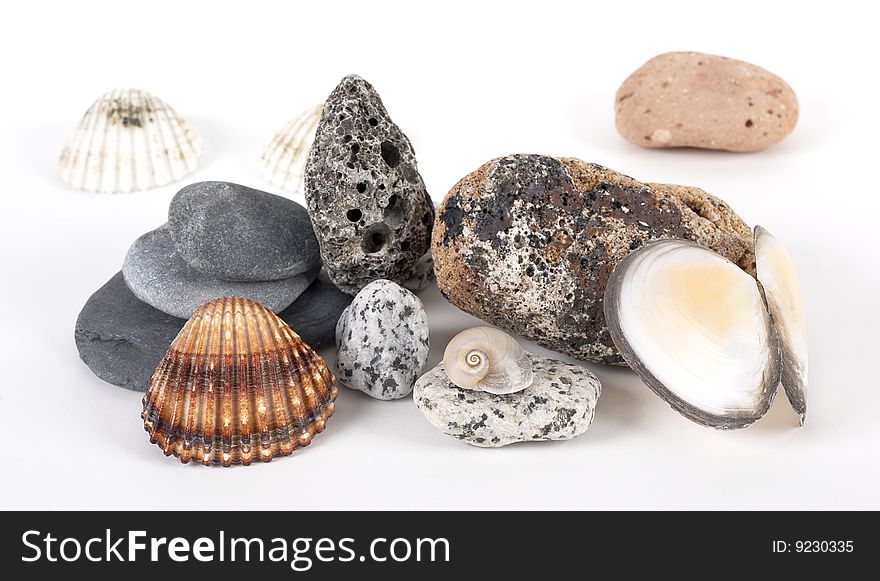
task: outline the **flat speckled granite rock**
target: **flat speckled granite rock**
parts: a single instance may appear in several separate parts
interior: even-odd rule
[[[191,184],[183,188],[174,196],[169,207],[169,226],[178,254],[193,268],[214,278],[237,281],[266,281],[283,279],[314,270],[320,266],[320,256],[317,241],[306,209],[292,200],[233,183],[212,181]]]
[[[631,143],[648,148],[690,147],[743,152],[761,150],[780,141],[793,131],[797,122],[799,107],[794,91],[783,79],[758,66],[731,58],[696,52],[670,52],[652,58],[623,82],[616,95],[616,125],[621,135]]]
[[[455,184],[440,206],[434,228],[432,248],[438,287],[449,301],[466,312],[503,329],[524,336],[548,348],[584,360],[608,364],[625,364],[608,333],[603,314],[603,297],[607,280],[615,266],[631,251],[652,240],[664,238],[688,239],[714,250],[754,274],[754,257],[751,230],[725,202],[695,187],[642,183],[612,170],[571,158],[560,159],[537,155],[514,155],[490,161]]]
[[[429,350],[429,332],[426,312],[420,299],[409,291],[388,280],[376,280],[362,289],[339,319],[336,331],[337,354],[336,361],[336,376],[338,382],[350,388],[362,391],[375,398],[383,400],[398,399],[409,394],[427,359]]]
[[[320,245],[321,256],[332,281],[342,290],[353,295],[374,279],[388,279],[402,285],[412,276],[414,266],[429,248],[434,208],[418,170],[414,151],[407,137],[390,118],[379,96],[370,84],[355,74],[344,78],[327,99],[306,166],[305,193],[310,216]]]
[[[77,318],[74,337],[80,357],[95,375],[113,385],[136,391],[146,391],[153,371],[186,321],[166,314],[139,300],[126,285],[120,271],[89,298]],[[336,324],[341,313],[353,298],[338,290],[322,273],[296,301],[279,314],[312,348],[317,349],[333,342]]]
[[[249,282],[225,281],[208,276],[192,268],[178,255],[169,228],[165,225],[138,238],[131,246],[124,261],[122,270],[127,285],[139,299],[164,312],[177,317],[188,319],[199,306],[214,298],[225,296],[242,296],[257,301],[276,313],[285,309],[308,287],[318,274],[319,267],[305,273],[277,281]]]
[[[128,288],[120,271],[89,298],[77,318],[74,335],[75,342],[81,359],[97,377],[114,385],[136,391],[146,391],[151,374],[184,324],[185,320],[171,316],[140,301]]]
[[[585,432],[592,422],[597,401],[601,392],[600,382],[592,372],[579,366],[530,354],[534,376],[534,383],[525,390],[510,395],[499,395],[458,388],[447,379],[442,363],[417,380],[414,391],[414,401],[431,424],[445,434],[479,447],[499,447],[518,442],[571,439]]]

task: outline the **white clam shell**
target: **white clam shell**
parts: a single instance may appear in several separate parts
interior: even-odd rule
[[[305,167],[309,152],[316,136],[317,127],[319,123],[323,109],[323,104],[319,104],[296,117],[286,124],[272,139],[265,147],[259,159],[259,164],[264,177],[278,187],[291,191],[303,192]]]
[[[605,314],[611,336],[629,365],[651,389],[678,411],[697,423],[721,429],[743,428],[762,417],[769,408],[780,380],[780,366],[778,340],[764,301],[762,290],[756,280],[727,259],[694,243],[681,240],[663,240],[648,244],[630,254],[612,273],[605,294]]]
[[[768,309],[779,337],[782,366],[781,382],[791,405],[801,418],[801,425],[806,419],[806,398],[808,374],[808,354],[805,312],[798,279],[792,259],[779,241],[764,228],[757,226],[755,230],[755,249],[757,277],[764,289]]]
[[[111,193],[144,190],[172,183],[194,170],[203,151],[203,141],[174,110],[160,99],[142,90],[130,89],[117,89],[104,94],[86,112],[72,138],[61,154],[59,169],[62,180],[73,187],[89,191]]]
[[[450,381],[458,387],[496,394],[511,394],[525,389],[533,383],[533,375],[530,361],[527,353],[517,341],[502,331],[489,327],[474,327],[461,332],[450,341],[444,352],[443,368]]]

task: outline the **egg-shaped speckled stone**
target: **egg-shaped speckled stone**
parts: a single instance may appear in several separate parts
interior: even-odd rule
[[[350,388],[362,391],[375,398],[383,400],[398,399],[409,394],[427,359],[429,350],[429,334],[427,316],[420,299],[411,292],[388,280],[375,280],[360,291],[338,321],[336,331],[337,352],[336,373],[338,382]]]

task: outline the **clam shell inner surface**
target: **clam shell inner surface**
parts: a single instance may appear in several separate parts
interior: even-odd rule
[[[630,255],[616,274],[610,297],[611,334],[630,364],[652,388],[674,407],[694,421],[720,428],[744,427],[766,413],[776,386],[772,381],[778,367],[774,336],[759,287],[755,279],[721,256],[689,242],[669,240],[651,244]]]
[[[802,423],[806,413],[806,394],[808,374],[808,356],[806,324],[800,286],[792,259],[778,239],[759,226],[755,230],[755,243],[757,276],[764,289],[768,307],[780,341],[782,357],[782,382],[791,405],[801,416]]]

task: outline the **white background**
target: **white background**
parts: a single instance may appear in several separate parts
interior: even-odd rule
[[[880,508],[880,402],[878,334],[878,104],[876,19],[857,2],[820,3],[711,2],[407,2],[394,5],[371,2],[34,2],[5,4],[0,15],[0,162],[0,263],[2,315],[0,397],[0,508],[285,508],[290,509],[389,508]],[[693,184],[727,200],[751,224],[761,223],[784,241],[799,267],[808,310],[811,350],[809,418],[801,430],[783,395],[763,420],[732,434],[699,427],[672,411],[629,371],[590,365],[604,383],[595,420],[588,433],[570,442],[521,444],[499,449],[476,449],[437,432],[409,399],[386,403],[343,388],[335,417],[311,446],[270,464],[223,469],[181,465],[149,444],[140,419],[141,395],[103,383],[79,361],[73,338],[74,321],[85,300],[120,268],[127,247],[138,235],[164,222],[168,202],[181,184],[129,195],[100,195],[66,189],[55,173],[58,155],[86,108],[104,91],[119,87],[143,87],[167,101],[203,135],[208,151],[190,180],[230,180],[282,194],[262,178],[255,162],[265,141],[291,117],[325,98],[343,75],[355,72],[372,82],[417,150],[421,174],[437,202],[458,179],[494,156],[525,152],[582,157],[647,181]],[[647,59],[668,50],[696,50],[741,58],[784,76],[799,95],[802,116],[795,132],[780,145],[756,154],[642,150],[621,139],[614,128],[614,93],[624,78]],[[432,290],[422,293],[432,325],[432,367],[453,334],[475,323]]]

